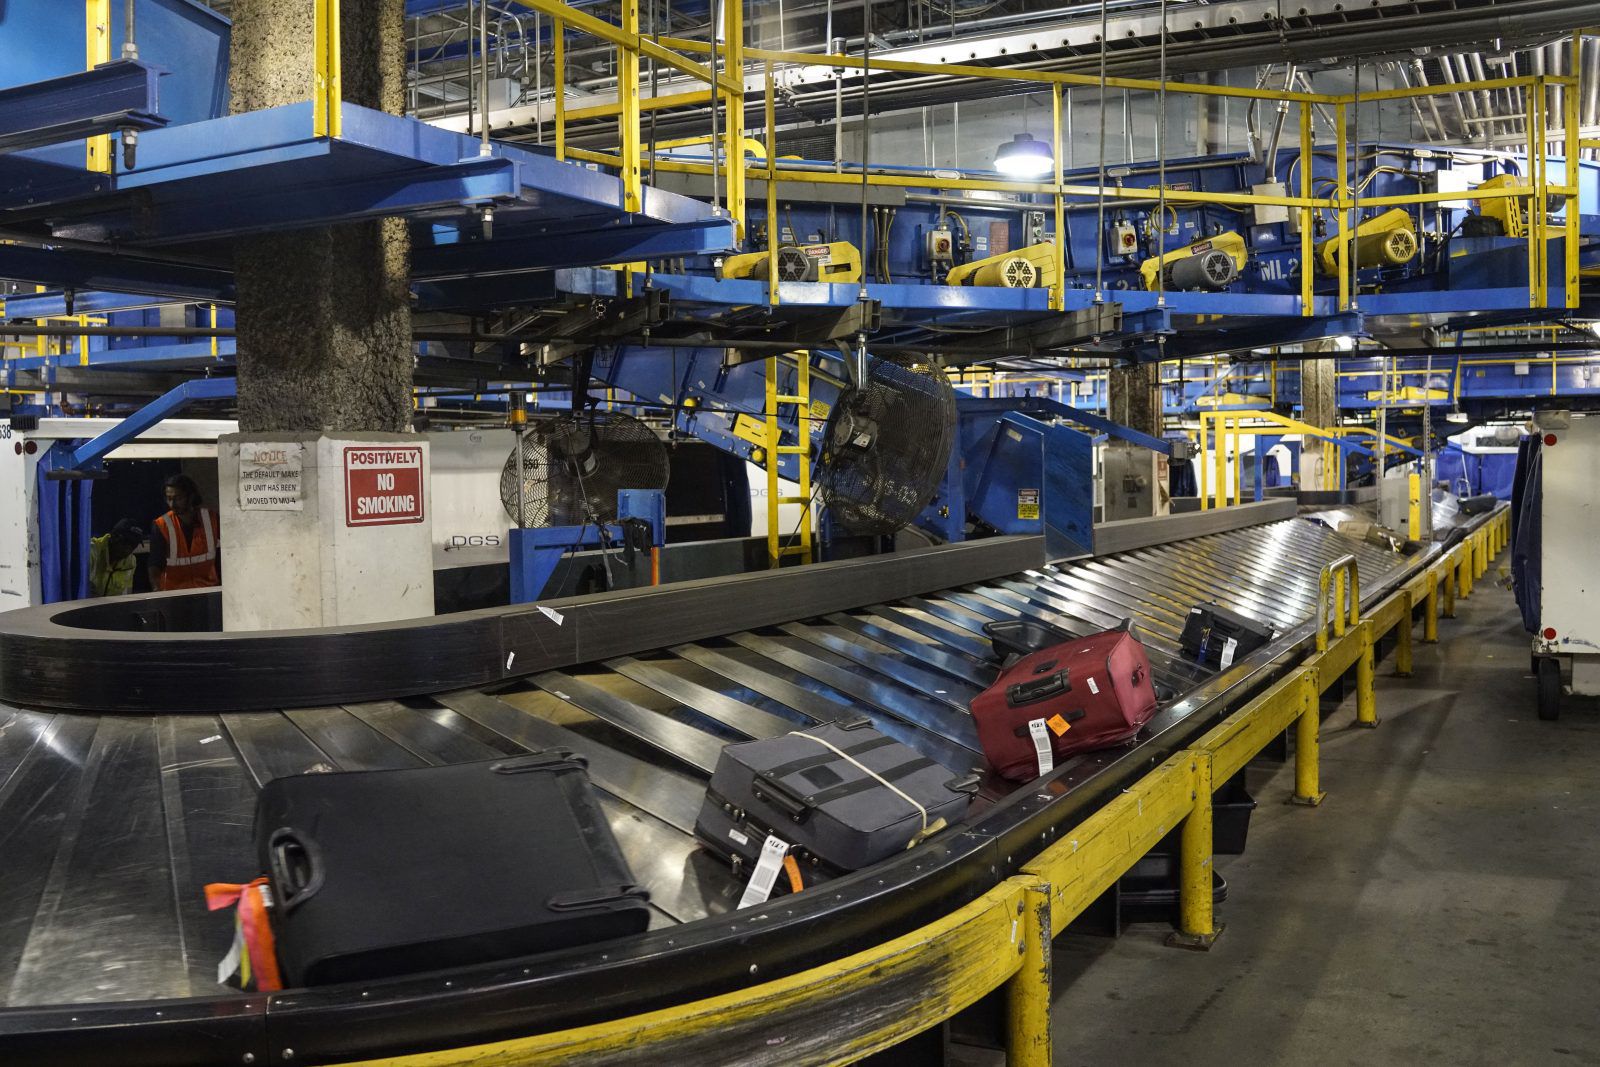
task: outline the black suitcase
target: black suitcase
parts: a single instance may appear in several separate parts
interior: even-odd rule
[[[696,834],[711,851],[734,865],[736,875],[745,878],[757,863],[768,834],[781,839],[799,863],[806,883],[864,867],[904,850],[916,836],[962,817],[978,785],[977,774],[963,777],[874,730],[865,718],[824,724],[775,737],[728,745],[722,751],[696,824]]]
[[[517,957],[643,932],[648,924],[648,895],[635,885],[597,801],[581,758],[560,749],[533,755],[423,769],[304,775],[274,779],[261,790],[256,808],[255,837],[260,861],[270,876],[275,901],[271,923],[286,987],[372,979]]]
[[[1224,670],[1271,640],[1275,633],[1270,626],[1210,603],[1203,603],[1193,607],[1186,620],[1180,641],[1184,656],[1213,669]]]

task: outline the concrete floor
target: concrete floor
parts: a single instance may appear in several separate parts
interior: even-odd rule
[[[1134,925],[1117,941],[1070,934],[1057,942],[1054,1042],[1057,1065],[1142,1063],[1318,1065],[1600,1063],[1600,716],[1594,702],[1568,697],[1559,723],[1537,721],[1527,645],[1511,595],[1496,584],[1504,555],[1451,620],[1442,620],[1438,646],[1417,645],[1415,677],[1394,678],[1392,657],[1379,664],[1379,729],[1353,729],[1353,698],[1324,720],[1322,783],[1329,796],[1319,810],[1288,806],[1292,769],[1252,770],[1250,785],[1258,800],[1246,855],[1217,861],[1231,891],[1217,913],[1227,930],[1209,954],[1164,947],[1165,925]]]

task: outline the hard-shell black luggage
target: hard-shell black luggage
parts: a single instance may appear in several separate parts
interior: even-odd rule
[[[1201,603],[1190,610],[1180,639],[1181,649],[1186,657],[1211,668],[1222,670],[1269,642],[1275,634],[1269,625],[1210,603]]]
[[[759,862],[767,837],[777,837],[797,860],[805,881],[859,869],[905,849],[915,839],[963,816],[977,786],[977,775],[961,776],[871,728],[866,719],[821,724],[779,736],[725,746],[718,761],[695,830],[708,849],[734,864],[736,874],[745,878]]]
[[[258,795],[255,828],[257,851],[274,890],[273,929],[286,986],[315,985],[368,979],[506,959],[643,932],[648,924],[648,895],[636,886],[598,804],[581,758],[560,749],[545,753],[424,769],[303,775],[274,779]]]

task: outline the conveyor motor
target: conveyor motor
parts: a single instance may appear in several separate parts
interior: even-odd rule
[[[952,268],[946,276],[946,284],[1012,288],[1050,287],[1056,281],[1056,251],[1052,243],[1043,243],[977,260]]]
[[[824,282],[851,283],[861,279],[861,254],[855,246],[847,242],[832,242],[820,244],[784,245],[776,250],[777,275],[780,282]],[[723,262],[722,276],[726,278],[770,280],[769,253],[764,250],[730,257]]]
[[[1417,255],[1419,244],[1412,217],[1403,209],[1395,208],[1360,223],[1354,232],[1343,239],[1346,243],[1353,237],[1356,249],[1356,265],[1360,269],[1401,266],[1411,261]],[[1316,248],[1315,257],[1318,269],[1323,275],[1337,275],[1342,265],[1341,238],[1334,237],[1320,243]]]
[[[1154,257],[1145,260],[1139,267],[1146,290],[1157,289],[1157,270],[1161,271],[1161,284],[1166,289],[1176,291],[1221,291],[1236,279],[1247,257],[1246,245],[1242,236],[1234,231],[1228,231],[1165,254],[1158,260]]]

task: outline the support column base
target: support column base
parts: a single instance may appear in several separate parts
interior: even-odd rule
[[[1202,934],[1189,934],[1178,931],[1174,931],[1167,936],[1165,943],[1168,947],[1173,947],[1193,951],[1208,952],[1225,930],[1225,924],[1217,923],[1213,932]]]
[[[1366,729],[1375,729],[1380,725],[1381,719],[1374,719],[1371,721],[1363,721],[1357,720],[1354,724],[1355,727]]]
[[[1290,805],[1306,807],[1319,807],[1327,795],[1324,791],[1309,796],[1291,795],[1285,802]]]

